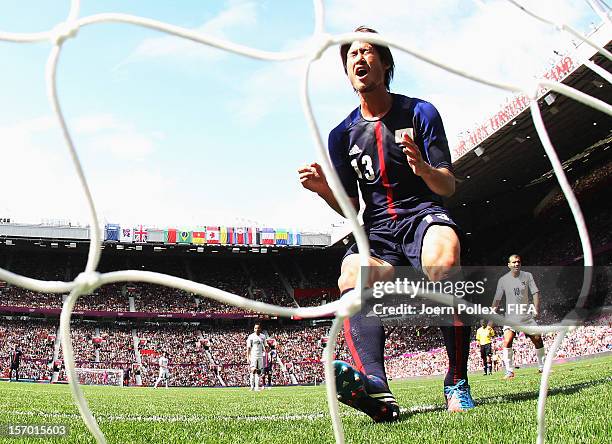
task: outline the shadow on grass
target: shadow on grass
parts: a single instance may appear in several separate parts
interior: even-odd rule
[[[498,396],[479,398],[474,402],[478,405],[498,404],[534,400],[538,400],[539,391],[530,391]],[[559,394],[574,394],[588,388],[612,382],[612,376],[600,379],[578,383],[557,387],[549,388],[548,397],[555,396]],[[446,411],[446,407],[442,405],[429,405],[425,406],[418,406],[402,408],[400,417],[397,422],[409,420],[415,415],[423,413],[437,412]]]
[[[588,388],[612,382],[612,376],[599,379],[557,387],[549,388],[548,393],[548,397],[555,396],[559,394],[571,394],[576,393]],[[480,398],[476,401],[476,405],[489,404],[534,400],[538,400],[539,391],[528,391],[499,396]]]

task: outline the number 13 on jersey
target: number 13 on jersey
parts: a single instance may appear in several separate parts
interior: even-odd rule
[[[359,179],[363,179],[365,177],[366,180],[371,181],[375,179],[375,173],[372,167],[372,158],[368,155],[363,155],[360,160],[363,167],[365,171],[362,173],[361,169],[359,168],[359,164],[358,159],[352,159],[351,164],[355,171]]]

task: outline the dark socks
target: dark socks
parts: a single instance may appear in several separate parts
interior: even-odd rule
[[[344,332],[347,345],[358,370],[367,375],[372,375],[380,377],[386,384],[387,380],[384,365],[384,355],[385,333],[382,324],[377,316],[367,317],[360,312],[350,318],[345,319],[344,324]]]
[[[452,326],[444,326],[440,327],[443,335],[449,361],[449,368],[444,381],[445,386],[455,385],[459,380],[463,379],[467,381],[468,377],[467,372],[467,366],[469,353],[471,326],[454,325]]]

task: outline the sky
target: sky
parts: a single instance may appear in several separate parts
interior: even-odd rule
[[[81,28],[75,38],[66,41],[61,52],[57,80],[60,100],[102,222],[160,227],[194,228],[211,225],[254,225],[328,232],[343,219],[298,183],[297,167],[319,159],[300,102],[300,88],[306,60],[287,62],[261,62],[132,25],[104,23]],[[327,0],[325,4],[325,32],[338,35],[364,24],[395,40],[459,68],[505,82],[526,84],[554,61],[553,51],[570,47],[570,37],[531,18],[504,0]],[[13,222],[36,223],[61,220],[88,225],[89,216],[86,201],[47,97],[44,74],[51,43],[20,44],[0,41],[0,181],[0,217],[10,217]],[[270,51],[294,50],[309,44],[314,28],[313,4],[307,0],[247,0],[183,1],[86,0],[81,3],[80,17],[115,11],[155,19],[254,48]],[[391,91],[431,101],[441,113],[451,147],[459,134],[498,109],[509,93],[467,81],[394,49],[396,69]],[[314,65],[309,86],[313,108],[323,139],[358,103],[342,69],[337,47],[330,47]],[[1,0],[0,32],[36,32],[49,30],[66,18],[69,8],[68,0]],[[522,3],[554,21],[569,24],[584,33],[600,21],[584,0],[526,0]]]

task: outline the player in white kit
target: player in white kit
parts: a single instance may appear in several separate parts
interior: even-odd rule
[[[157,388],[158,384],[163,380],[167,389],[168,387],[168,381],[170,377],[170,374],[168,366],[168,359],[163,351],[158,361],[159,367],[159,375],[155,384],[153,388]]]
[[[506,319],[523,326],[537,325],[535,318],[540,314],[540,293],[530,272],[521,271],[521,257],[515,254],[509,257],[508,268],[511,270],[499,279],[492,307],[498,307],[504,294],[506,298],[506,310],[505,315]],[[504,325],[504,334],[503,362],[506,370],[504,379],[514,378],[514,369],[512,345],[516,332],[512,326]],[[543,371],[545,356],[545,350],[541,335],[527,335],[535,346],[539,372]],[[533,304],[529,305],[529,292],[533,299]]]
[[[261,374],[264,367],[264,359],[267,336],[262,331],[262,327],[260,323],[256,323],[254,326],[254,331],[247,337],[247,361],[249,364],[249,372],[250,390],[259,391],[259,375]]]

